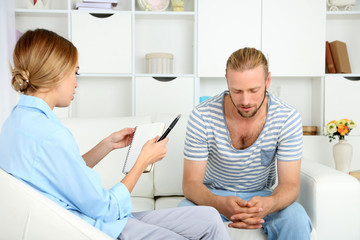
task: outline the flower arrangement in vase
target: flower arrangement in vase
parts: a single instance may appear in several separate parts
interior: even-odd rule
[[[351,120],[347,119],[341,119],[337,121],[334,120],[330,122],[324,127],[323,131],[326,136],[329,136],[329,141],[335,140],[336,136],[337,138],[338,136],[339,140],[345,140],[345,136],[348,136],[352,129],[353,129],[357,126],[355,122]]]
[[[331,143],[337,136],[340,141],[333,146],[333,154],[335,162],[335,167],[336,169],[345,173],[349,173],[353,150],[352,145],[345,140],[345,136],[348,136],[351,131],[357,126],[355,122],[351,120],[347,119],[341,119],[337,121],[334,120],[328,123],[323,129],[324,135],[328,136]]]

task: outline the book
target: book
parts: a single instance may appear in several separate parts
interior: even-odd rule
[[[328,73],[336,73],[336,69],[334,63],[334,62],[331,51],[330,44],[327,40],[326,42],[326,64]]]
[[[351,69],[348,55],[347,48],[345,43],[340,41],[332,41],[334,42],[330,42],[330,47],[333,59],[335,64],[335,68],[337,73],[351,73]]]
[[[83,0],[84,3],[88,3],[86,2],[92,3],[96,2],[97,3],[113,3],[111,4],[116,5],[118,4],[118,0]]]
[[[358,179],[360,182],[360,170],[356,170],[354,171],[350,171],[349,174],[354,177]]]
[[[111,8],[101,8],[85,7],[78,7],[77,10],[80,11],[85,11],[92,12],[101,13],[105,12],[106,13],[111,12],[114,10]]]
[[[132,141],[128,149],[128,151],[124,165],[123,169],[123,173],[126,174],[129,172],[134,165],[137,160],[140,153],[144,144],[149,140],[157,136],[159,136],[163,133],[165,126],[166,125],[162,122],[155,122],[157,123],[152,123],[139,125],[135,127],[135,130]],[[150,172],[152,169],[152,165],[154,164],[150,164],[144,172]]]

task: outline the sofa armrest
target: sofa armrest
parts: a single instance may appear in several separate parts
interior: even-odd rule
[[[356,178],[319,163],[308,160],[302,161],[301,174],[301,181],[300,192],[298,200],[304,207],[312,221],[313,225],[316,230],[318,239],[360,239],[360,184]]]

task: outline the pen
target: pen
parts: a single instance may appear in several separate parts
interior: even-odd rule
[[[163,134],[157,141],[158,142],[164,139],[165,137],[166,139],[166,137],[173,128],[178,121],[181,116],[181,114],[179,114],[173,121]]]

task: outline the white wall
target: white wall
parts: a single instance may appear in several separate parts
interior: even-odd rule
[[[15,42],[15,24],[13,8],[14,10],[14,4],[13,0],[3,0],[0,6],[0,70],[0,126],[1,126],[15,104],[18,96],[12,88],[10,83],[11,77],[8,63],[12,57],[12,53]]]

